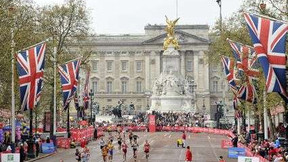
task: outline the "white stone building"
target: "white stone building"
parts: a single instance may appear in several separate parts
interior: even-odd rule
[[[132,35],[128,34],[122,35],[97,35],[80,44],[73,47],[76,51],[82,48],[87,48],[92,50],[92,54],[90,58],[91,71],[90,82],[90,87],[94,92],[94,102],[100,103],[100,109],[105,109],[116,105],[120,99],[124,101],[124,104],[129,105],[132,101],[135,106],[136,110],[146,110],[148,105],[150,105],[149,100],[155,79],[159,76],[162,69],[161,61],[163,52],[163,42],[166,35],[164,30],[165,26],[159,25],[149,25],[145,27],[145,34],[139,35]],[[179,52],[181,56],[180,58],[181,74],[187,78],[197,86],[195,88],[191,87],[191,91],[194,91],[195,99],[191,102],[195,103],[197,110],[210,114],[210,108],[215,105],[216,101],[223,100],[221,81],[219,75],[223,74],[219,67],[216,72],[214,68],[208,66],[206,54],[210,43],[208,35],[209,25],[176,25],[175,34],[179,41],[180,47]],[[83,87],[85,75],[81,74],[81,87]]]

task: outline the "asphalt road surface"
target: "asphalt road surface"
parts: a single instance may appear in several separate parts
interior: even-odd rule
[[[158,132],[154,133],[140,132],[136,133],[139,137],[138,142],[139,146],[137,160],[137,162],[147,162],[144,155],[143,146],[146,139],[150,142],[150,153],[149,162],[184,162],[185,158],[185,148],[177,148],[176,144],[176,140],[183,134],[179,132]],[[227,157],[228,151],[227,149],[221,149],[221,139],[229,139],[225,136],[217,135],[202,133],[187,133],[187,137],[186,142],[191,148],[193,157],[193,162],[217,162],[220,155],[222,155],[227,162],[236,162],[236,159],[230,159]],[[75,162],[75,149],[58,149],[57,153],[49,157],[37,161],[46,162],[60,162],[61,159],[65,162]],[[91,155],[89,161],[94,162],[103,162],[100,149],[98,142],[99,141],[89,142],[88,146]],[[118,150],[118,146],[117,141],[114,140],[114,153],[113,162],[123,162],[122,151]],[[128,141],[127,142],[128,147],[127,158],[127,162],[134,162],[133,156],[133,152]],[[104,137],[105,140],[108,136],[106,133],[106,138]]]

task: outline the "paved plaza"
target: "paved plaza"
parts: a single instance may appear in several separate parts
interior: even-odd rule
[[[154,133],[140,132],[136,133],[139,137],[138,141],[139,145],[139,151],[138,155],[137,162],[146,162],[143,150],[143,146],[146,139],[150,142],[151,148],[149,162],[183,162],[185,157],[185,153],[186,149],[182,148],[177,148],[176,144],[176,140],[181,136],[181,132],[158,132]],[[217,162],[217,158],[221,155],[224,157],[227,162],[236,162],[237,160],[227,158],[227,149],[221,149],[221,139],[228,139],[227,137],[219,135],[208,134],[202,133],[187,133],[187,141],[188,145],[192,148],[193,161],[198,162]],[[76,149],[60,149],[57,154],[51,156],[37,161],[46,162],[59,162],[60,160],[64,160],[64,162],[71,162],[76,161],[74,154]],[[103,162],[99,146],[98,141],[87,144],[90,150],[91,156],[89,161],[98,162]],[[122,152],[119,151],[117,141],[114,141],[115,150],[113,162],[122,162]],[[132,148],[131,148],[129,143],[128,145],[127,162],[133,162]]]

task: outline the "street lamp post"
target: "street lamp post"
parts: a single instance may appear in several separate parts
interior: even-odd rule
[[[222,116],[222,108],[223,104],[222,106],[222,101],[218,102],[216,104],[216,112],[215,116],[216,122],[216,127],[219,128],[220,128],[220,119]]]
[[[220,0],[216,0],[217,4],[218,3],[220,10],[220,30],[222,33],[222,1]]]
[[[205,115],[206,111],[205,100],[205,95],[202,96],[203,102],[203,106],[202,107],[203,111],[203,115]]]
[[[90,90],[90,94],[89,92],[90,100],[90,124],[94,126],[93,122],[94,123],[92,120],[92,113],[93,99],[94,94],[91,88]]]
[[[149,99],[151,95],[151,92],[150,91],[146,91],[145,93],[147,101],[146,99],[146,103],[147,102],[146,106],[146,110],[149,110],[149,106],[150,108],[149,103]]]

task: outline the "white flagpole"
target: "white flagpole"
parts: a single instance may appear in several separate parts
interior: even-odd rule
[[[244,44],[230,39],[228,37],[226,40],[231,42],[241,44],[239,45],[245,46],[251,48],[255,48],[249,45]]]
[[[30,46],[20,50],[15,53],[17,53],[27,50],[38,45],[46,42],[50,40],[50,38],[49,38],[45,39],[45,40]]]
[[[251,113],[250,107],[247,112],[248,124],[247,122],[248,126],[248,132],[250,132],[250,130],[251,120],[250,122],[251,118],[250,119],[251,115],[250,113]],[[246,107],[247,109],[247,106]]]
[[[264,88],[263,93],[263,100],[264,114],[263,113],[264,119],[264,139],[268,139],[268,127],[267,116],[268,118],[267,113],[267,105],[266,96],[267,98],[266,94],[267,96],[266,91]]]
[[[288,24],[288,22],[281,20],[270,17],[265,15],[253,13],[246,12],[246,13],[256,16],[267,19],[274,21],[283,23],[284,24]]]
[[[13,14],[12,19],[11,36],[11,71],[12,69],[11,74],[11,122],[12,128],[11,133],[11,141],[14,145],[15,143],[15,90],[14,79],[15,81],[14,74],[15,76],[14,67],[14,62],[15,64],[14,55],[14,50],[15,46],[14,37],[15,19],[14,13],[10,13]],[[11,7],[11,12],[14,12],[14,6]],[[14,5],[13,1],[12,3],[11,1],[11,5]]]
[[[56,124],[56,70],[57,72],[56,68],[57,68],[56,64],[57,58],[56,59],[57,55],[56,57],[57,53],[57,48],[55,45],[54,47],[53,55],[54,59],[54,66],[53,64],[54,68],[54,89],[53,104],[53,134],[55,137],[56,133],[56,129],[57,131]]]
[[[237,119],[237,134],[240,134],[241,132],[241,128],[240,123],[241,121],[239,116]]]

